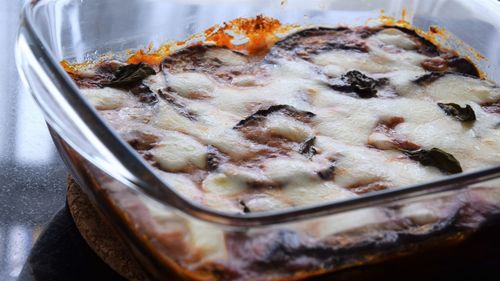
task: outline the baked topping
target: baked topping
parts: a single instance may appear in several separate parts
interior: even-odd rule
[[[266,51],[261,48],[258,54],[211,45],[196,45],[174,52],[156,67],[142,63],[128,64],[112,61],[98,63],[79,73],[71,73],[81,90],[119,133],[155,167],[163,172],[166,181],[186,197],[210,207],[230,212],[250,213],[316,204],[355,197],[365,193],[419,183],[441,176],[498,164],[500,145],[498,103],[500,91],[496,85],[478,78],[478,71],[470,62],[451,51],[440,49],[408,29],[389,27],[324,28],[318,27],[297,31],[283,38]]]

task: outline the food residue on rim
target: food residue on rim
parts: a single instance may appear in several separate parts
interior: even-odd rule
[[[172,53],[187,46],[192,46],[204,44],[212,44],[220,47],[224,47],[251,55],[257,56],[265,54],[274,44],[280,40],[280,35],[284,35],[301,27],[298,25],[283,25],[279,20],[261,15],[251,18],[238,18],[222,24],[213,26],[200,33],[194,34],[186,40],[167,43],[162,45],[154,51],[151,43],[146,50],[142,49],[130,54],[127,60],[128,64],[137,64],[141,62],[154,66],[158,66],[162,61]],[[398,26],[413,30],[420,36],[439,46],[448,38],[448,33],[443,29],[436,26],[430,26],[428,33],[422,30],[414,27],[411,23],[406,20],[408,13],[406,9],[402,9],[401,19],[397,19],[385,15],[385,11],[381,9],[378,19],[382,25],[389,26]],[[71,75],[77,73],[79,69],[88,65],[88,63],[72,64],[66,61],[61,61],[61,66]],[[485,58],[474,49],[468,48],[468,50],[477,60]],[[472,55],[464,55],[470,58]],[[483,72],[480,77],[484,78]]]
[[[402,8],[401,19],[396,19],[392,17],[385,15],[385,12],[382,8],[380,11],[380,15],[378,19],[383,25],[388,26],[394,26],[401,27],[415,31],[418,35],[424,38],[429,41],[433,44],[437,46],[443,46],[443,42],[449,39],[449,33],[443,28],[433,25],[429,27],[429,31],[425,31],[414,26],[409,22],[406,19],[408,15],[406,8]],[[466,49],[468,53],[461,55],[472,62],[473,61],[472,57],[478,60],[483,60],[486,58],[476,50],[468,46]],[[486,74],[481,70],[479,70],[479,77],[482,79],[487,79]],[[458,42],[465,45],[465,43],[458,39]]]
[[[207,29],[203,32],[192,36],[187,40],[162,45],[158,50],[147,52],[140,50],[130,56],[127,62],[132,63],[144,62],[152,65],[161,63],[173,50],[188,46],[196,45],[202,43],[213,44],[220,47],[224,47],[252,55],[259,55],[264,53],[279,40],[279,34],[283,34],[298,27],[298,25],[282,25],[279,20],[261,15],[251,18],[238,18],[220,25],[216,25]],[[237,38],[244,38],[241,43],[235,42]]]
[[[393,17],[385,15],[385,10],[383,9],[380,10],[380,15],[378,18],[382,25],[389,26],[395,26],[404,28],[412,30],[416,32],[420,36],[428,40],[432,43],[436,45],[440,46],[439,41],[441,40],[445,40],[448,38],[445,30],[436,26],[431,26],[428,32],[415,27],[407,20],[408,16],[408,12],[406,8],[403,8],[401,12],[401,18],[397,19]]]
[[[244,52],[251,55],[258,55],[264,53],[276,43],[279,39],[278,34],[279,34],[290,30],[297,26],[282,25],[279,20],[260,15],[254,18],[238,18],[229,22],[225,23],[221,26],[216,26],[209,29],[204,32],[206,37],[206,42],[213,43],[218,46],[240,51]],[[242,36],[247,38],[246,42],[242,44],[235,44],[234,40],[236,36]]]

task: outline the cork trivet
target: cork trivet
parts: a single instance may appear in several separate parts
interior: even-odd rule
[[[97,255],[116,272],[127,279],[133,281],[144,281],[148,279],[141,267],[133,257],[128,249],[122,241],[114,231],[101,216],[94,207],[87,196],[76,183],[73,178],[69,177],[67,189],[67,200],[70,212],[79,231],[86,242]]]

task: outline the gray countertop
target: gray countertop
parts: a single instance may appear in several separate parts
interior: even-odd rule
[[[3,1],[0,11],[0,160],[0,281],[11,281],[16,280],[33,245],[40,233],[42,228],[64,204],[65,194],[65,183],[68,172],[58,155],[50,137],[41,112],[28,91],[23,87],[15,65],[14,50],[16,35],[19,19],[19,15],[23,0]]]
[[[22,6],[22,1],[3,1],[0,11],[0,160],[0,280],[5,281],[16,280],[21,270],[28,253],[41,230],[41,226],[49,221],[54,213],[64,205],[67,170],[57,154],[40,111],[30,94],[28,90],[24,89],[15,66],[14,49],[20,10]]]

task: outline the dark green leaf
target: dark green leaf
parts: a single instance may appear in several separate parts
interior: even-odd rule
[[[413,82],[421,86],[423,86],[428,85],[437,80],[445,75],[445,73],[439,72],[431,72],[422,76],[421,76],[415,80]]]
[[[457,104],[453,103],[448,103],[446,104],[442,103],[438,103],[438,106],[448,115],[452,116],[458,120],[462,122],[464,122],[475,121],[476,119],[475,113],[470,105],[466,105],[464,109]]]
[[[440,149],[436,148],[431,148],[433,149],[427,150],[422,149],[414,151],[402,151],[411,159],[419,162],[425,166],[432,166],[438,168],[442,172],[448,174],[452,174],[461,173],[462,169],[460,164],[456,158],[452,155]]]
[[[207,170],[210,171],[215,171],[219,167],[221,160],[219,151],[213,146],[212,145],[208,145],[207,150]]]
[[[317,152],[315,147],[314,146],[314,145],[316,138],[315,136],[310,138],[303,143],[301,145],[298,152],[301,154],[302,154],[308,158],[309,159],[313,157]]]
[[[140,82],[148,76],[156,74],[155,70],[146,64],[142,63],[136,64],[132,64],[121,66],[118,70],[114,75],[114,79],[110,81],[102,83],[104,87],[105,86],[116,87],[125,87],[133,85]]]
[[[236,129],[240,128],[254,121],[258,121],[262,120],[266,117],[273,113],[277,112],[281,112],[296,119],[300,121],[305,121],[317,115],[307,111],[303,111],[299,110],[292,106],[288,105],[273,105],[268,108],[259,110],[251,115],[242,120],[232,128]]]
[[[249,207],[247,206],[245,202],[241,200],[240,202],[239,200],[239,203],[242,208],[244,213],[250,213],[251,211]]]
[[[334,178],[335,168],[335,161],[332,161],[331,165],[326,168],[321,170],[317,172],[317,174],[321,179],[326,180],[331,180]]]
[[[376,97],[377,92],[377,88],[386,84],[388,80],[384,78],[380,79],[376,79],[369,77],[362,73],[356,70],[353,70],[346,73],[341,77],[339,81],[329,85],[332,89],[343,92],[353,92],[357,94],[360,98],[369,98]]]

